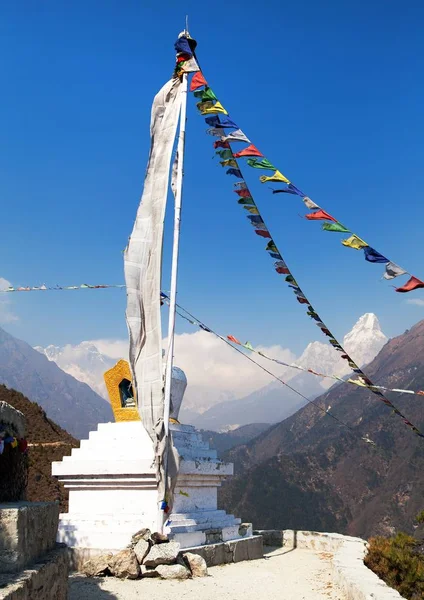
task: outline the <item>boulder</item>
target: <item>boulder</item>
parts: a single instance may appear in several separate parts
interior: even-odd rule
[[[153,544],[158,544],[167,543],[169,540],[167,535],[158,532],[154,532],[151,536],[151,541],[152,539]]]
[[[183,554],[183,559],[188,565],[190,569],[191,573],[193,577],[204,577],[208,575],[207,565],[206,562],[202,556],[188,552]]]
[[[109,560],[108,563],[109,568],[113,575],[119,578],[130,579],[137,579],[140,574],[140,568],[135,554],[132,549],[125,549],[112,556]]]
[[[82,568],[82,572],[88,577],[93,577],[104,576],[110,573],[109,566],[109,562],[112,557],[112,553],[107,553],[109,554],[104,554],[89,560],[84,563]]]
[[[148,578],[159,577],[159,573],[156,569],[147,567],[141,564],[140,569],[141,576],[142,578],[146,577]]]
[[[155,569],[162,579],[177,579],[181,580],[186,579],[190,577],[190,571],[184,566],[180,564],[172,564],[170,565],[160,565]]]
[[[154,545],[142,563],[147,567],[156,567],[159,565],[170,565],[176,562],[180,549],[180,544],[177,542],[172,541],[172,542],[162,544]]]
[[[140,539],[147,541],[149,540],[151,533],[150,529],[146,528],[144,528],[136,532],[132,537],[131,542],[131,546],[134,547]]]
[[[139,540],[136,544],[133,549],[139,564],[142,564],[145,557],[146,557],[150,550],[150,546],[149,542],[143,539],[139,539]]]

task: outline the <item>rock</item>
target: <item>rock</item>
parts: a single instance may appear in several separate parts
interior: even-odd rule
[[[131,543],[131,547],[134,547],[140,539],[147,541],[149,540],[151,533],[150,529],[146,528],[143,528],[137,532],[132,536]]]
[[[127,579],[137,579],[140,574],[140,568],[134,551],[130,549],[125,549],[112,556],[109,560],[108,563],[109,568],[114,576]]]
[[[142,578],[146,577],[148,578],[159,577],[159,574],[157,570],[153,568],[149,568],[141,564],[140,568],[141,576]]]
[[[202,556],[188,552],[183,554],[184,561],[188,564],[190,570],[193,577],[204,577],[208,575],[208,572],[206,562]]]
[[[154,544],[158,544],[167,543],[169,540],[167,535],[159,533],[160,532],[155,532],[151,535],[151,539],[153,543]]]
[[[146,557],[150,550],[150,546],[149,542],[143,539],[139,539],[139,540],[136,544],[133,549],[139,564],[142,564],[145,557]]]
[[[190,571],[184,566],[180,564],[175,564],[171,565],[160,565],[156,567],[156,570],[162,579],[177,579],[181,580],[186,579],[190,577]]]
[[[107,554],[101,555],[85,562],[82,568],[82,572],[88,577],[92,577],[103,576],[109,574],[109,562],[113,556],[111,552]]]
[[[156,567],[159,565],[169,565],[175,563],[180,550],[180,544],[173,541],[165,544],[154,545],[144,560],[143,564],[148,567]]]

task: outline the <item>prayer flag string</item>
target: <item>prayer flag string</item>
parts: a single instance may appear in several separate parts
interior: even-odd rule
[[[263,219],[244,178],[239,164],[235,158],[236,166],[226,170],[227,174],[234,175],[239,180],[235,184],[235,193],[240,196],[238,203],[243,204],[248,200],[250,206],[256,208],[255,214],[248,214],[247,216],[257,235],[269,240],[265,249],[274,260],[274,267],[277,273],[286,275],[285,280],[294,293],[298,302],[306,306],[308,315],[314,320],[324,335],[328,337],[329,343],[340,353],[342,358],[347,361],[350,367],[359,378],[377,398],[392,410],[417,436],[424,437],[415,425],[408,420],[390,400],[386,398],[383,394],[365,374],[346,351],[321,318],[303,291],[285,262]],[[236,139],[232,139],[231,134],[223,136],[223,129],[217,120],[212,134],[210,130],[208,132],[228,143],[230,151],[232,149],[231,144],[239,141],[240,137],[246,138],[245,134],[239,129],[236,130],[237,135]],[[272,176],[261,176],[260,181],[280,181],[292,186],[289,191],[296,194],[304,194],[279,171],[275,170]],[[255,161],[255,168],[275,169],[267,159],[249,159]],[[349,239],[352,247],[365,247],[369,245],[353,234]],[[313,207],[320,211],[330,219],[337,223],[337,221],[307,197],[303,196],[304,201],[309,203],[309,207]],[[401,291],[409,291],[406,286],[424,287],[424,282],[408,282]],[[218,109],[216,113],[222,112],[226,115],[230,114],[218,100]],[[199,111],[204,115],[204,110]],[[244,195],[239,195],[242,190]]]
[[[219,116],[206,119],[207,124],[213,125],[214,129],[208,130],[211,135],[221,136],[221,140],[214,144],[226,143],[225,148],[228,148],[227,142],[244,142],[250,145],[234,154],[232,158],[247,158],[248,166],[259,169],[275,171],[271,176],[262,175],[259,178],[262,183],[275,182],[286,184],[285,188],[272,190],[272,194],[286,193],[300,197],[307,208],[314,211],[304,216],[311,221],[323,219],[322,230],[341,233],[351,233],[351,237],[341,240],[343,246],[357,250],[363,250],[365,260],[369,262],[385,264],[384,279],[389,280],[399,276],[409,274],[410,278],[405,285],[395,288],[396,292],[405,293],[424,287],[424,281],[420,280],[376,250],[314,202],[274,166],[257,148],[228,116],[221,122]],[[205,102],[197,104],[201,114],[216,114],[224,112],[227,116],[228,112],[217,99],[215,93],[208,87],[203,75],[196,74],[192,81],[197,77],[195,84],[197,86],[200,79],[205,82],[197,87],[205,86],[202,97],[208,99],[209,105],[205,111],[203,106]],[[228,169],[227,173],[240,178],[240,169]],[[227,133],[224,137],[222,127],[234,127],[236,131]],[[232,161],[231,167],[235,167]],[[261,237],[267,237],[263,233]],[[216,100],[215,105],[212,99]]]

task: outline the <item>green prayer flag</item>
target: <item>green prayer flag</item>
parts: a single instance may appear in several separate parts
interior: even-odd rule
[[[262,169],[276,170],[276,167],[271,164],[266,158],[264,158],[260,160],[258,159],[253,158],[247,160],[247,163],[250,167]]]
[[[349,232],[351,231],[346,228],[339,222],[331,223],[327,223],[327,222],[322,224],[322,229],[328,231],[339,232],[346,233],[344,232]]]
[[[217,100],[217,98],[211,88],[207,88],[204,90],[199,90],[194,92],[194,96],[202,101],[213,100],[211,101]]]
[[[227,159],[231,159],[233,158],[233,154],[231,149],[223,149],[225,150],[220,150],[215,153],[220,156],[222,160]]]
[[[254,201],[252,197],[243,197],[238,200],[238,203],[242,205],[248,205],[253,206],[255,205]]]
[[[278,253],[278,249],[272,239],[267,245],[265,249],[267,250],[265,251],[270,251],[274,253]]]
[[[254,351],[253,347],[250,342],[246,342],[244,345],[245,348],[249,350]]]

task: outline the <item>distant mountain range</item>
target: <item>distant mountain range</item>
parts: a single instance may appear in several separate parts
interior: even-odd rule
[[[248,424],[266,422],[273,423],[283,420],[304,405],[306,401],[277,381],[273,380],[267,385],[242,398],[234,398],[234,394],[229,392],[217,394],[216,390],[189,385],[187,393],[193,400],[196,396],[202,399],[201,406],[208,409],[203,412],[195,412],[195,402],[190,402],[188,407],[183,404],[181,412],[181,420],[209,430],[220,431]],[[107,398],[103,377],[104,372],[113,366],[116,360],[104,354],[91,342],[82,342],[76,345],[38,347],[34,348],[54,362],[67,373],[87,384],[100,395]],[[373,359],[388,339],[381,330],[377,316],[368,312],[361,317],[344,339],[345,346],[359,364],[364,365]],[[327,343],[315,341],[309,344],[295,363],[300,366],[314,369],[326,374],[347,375],[349,371],[345,361],[341,360],[338,353]],[[300,373],[296,370],[269,363],[270,368],[308,398],[315,398],[331,385],[331,380],[321,379],[306,373]],[[223,399],[217,402],[218,397]]]
[[[79,439],[86,437],[91,430],[96,429],[98,423],[112,421],[113,417],[110,404],[93,391],[87,384],[81,382],[64,372],[53,362],[25,342],[15,338],[0,328],[0,383],[19,391],[38,404],[47,412],[48,416],[74,436]]]
[[[274,379],[269,385],[243,398],[219,403],[200,415],[191,417],[196,426],[219,431],[229,425],[244,425],[257,422],[275,423],[288,417],[305,404],[306,400]],[[352,329],[344,338],[344,346],[360,366],[367,364],[375,357],[387,341],[387,337],[383,334],[377,316],[368,312],[360,318]],[[328,344],[315,341],[309,344],[299,359],[295,361],[296,365],[315,370],[325,374],[333,374],[342,377],[350,372],[346,362],[341,359],[338,353]],[[321,379],[308,373],[300,373],[294,369],[286,368],[279,376],[309,399],[319,396],[323,390],[331,386],[333,382],[328,379]]]
[[[417,436],[372,393],[346,384],[339,384],[315,400],[325,411],[330,407],[333,414],[351,428],[343,427],[313,405],[307,405],[287,419],[273,426],[245,445],[232,448],[225,457],[235,462],[236,476],[225,483],[221,491],[221,504],[229,511],[253,522],[257,528],[299,528],[341,532],[365,537],[376,534],[388,534],[400,529],[412,532],[414,516],[424,508],[424,439]],[[365,371],[378,385],[424,391],[424,320],[402,335],[389,341]],[[404,414],[424,432],[424,404],[422,396],[391,393],[389,397]],[[375,447],[362,440],[367,436],[376,443]]]
[[[116,364],[116,360],[109,357],[101,353],[97,347],[91,342],[84,341],[77,345],[72,345],[58,346],[50,345],[45,348],[37,345],[34,349],[43,354],[51,361],[55,362],[61,369],[78,380],[88,385],[98,394],[108,400],[107,392],[103,377],[104,373]]]

